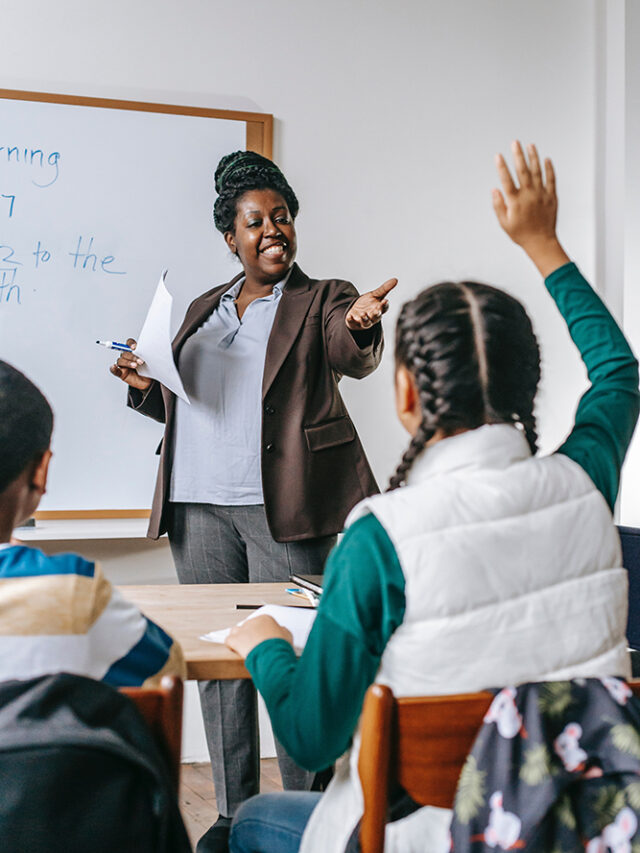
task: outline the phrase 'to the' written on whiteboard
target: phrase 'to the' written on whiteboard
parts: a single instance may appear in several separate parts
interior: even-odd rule
[[[117,354],[94,345],[96,340],[121,340],[138,334],[162,269],[169,269],[166,285],[174,297],[174,331],[189,303],[199,294],[235,275],[240,269],[212,224],[213,176],[218,160],[228,152],[249,147],[270,155],[271,116],[72,98],[0,92],[0,357],[19,368],[38,384],[52,404],[55,416],[52,463],[48,491],[40,509],[75,514],[81,511],[142,510],[150,506],[157,463],[154,452],[163,427],[125,408],[126,387],[107,372]]]

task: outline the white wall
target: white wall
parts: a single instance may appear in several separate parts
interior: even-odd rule
[[[358,0],[286,0],[227,2],[216,0],[116,0],[100,5],[82,0],[5,0],[3,21],[6,37],[0,56],[0,79],[9,87],[229,107],[253,107],[276,116],[275,154],[301,199],[299,264],[311,275],[350,277],[360,289],[369,289],[393,274],[401,278],[386,325],[390,344],[396,305],[440,277],[474,276],[507,287],[529,304],[544,347],[545,377],[540,406],[543,447],[552,447],[567,431],[583,375],[577,359],[531,265],[507,241],[494,222],[490,204],[494,151],[507,149],[512,137],[535,141],[556,160],[561,200],[560,233],[589,276],[594,270],[596,0],[449,0],[387,0],[375,3]],[[386,480],[406,442],[391,409],[392,362],[390,345],[382,368],[364,383],[344,382],[344,392],[380,481]]]

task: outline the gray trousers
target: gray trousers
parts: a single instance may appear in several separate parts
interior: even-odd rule
[[[213,583],[286,582],[292,573],[321,574],[326,557],[336,541],[335,536],[290,543],[275,543],[269,530],[263,506],[220,506],[208,504],[172,503],[169,523],[169,539],[180,583]],[[199,681],[199,690],[218,809],[221,816],[232,817],[242,802],[259,792],[259,741],[256,691],[250,679]],[[309,790],[315,775],[294,764],[276,737],[276,751],[285,790]]]

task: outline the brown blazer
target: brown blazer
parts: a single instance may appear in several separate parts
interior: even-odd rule
[[[346,313],[359,294],[351,283],[342,280],[311,280],[295,264],[278,305],[267,347],[262,388],[262,480],[266,514],[274,540],[284,542],[330,535],[339,532],[349,511],[361,499],[379,491],[355,429],[337,387],[342,374],[361,379],[377,368],[384,348],[381,325],[357,334],[368,343],[361,348],[344,323]],[[155,381],[146,393],[129,390],[129,406],[165,424],[165,434],[159,450],[160,461],[148,533],[154,539],[167,530],[167,506],[172,460],[175,396]],[[184,342],[208,319],[224,294],[239,277],[200,296],[191,303],[172,345],[176,364]]]

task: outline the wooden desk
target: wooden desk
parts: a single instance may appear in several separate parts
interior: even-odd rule
[[[249,674],[244,665],[243,659],[223,645],[200,640],[200,636],[211,631],[229,627],[247,616],[251,611],[236,609],[236,603],[296,605],[296,599],[285,592],[286,583],[255,583],[257,584],[125,585],[118,587],[123,596],[137,605],[143,613],[154,621],[180,642],[187,662],[187,678],[192,679],[219,679],[248,678]]]

